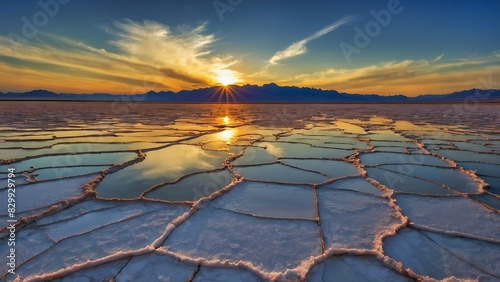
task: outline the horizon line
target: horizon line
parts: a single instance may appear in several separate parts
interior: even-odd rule
[[[26,91],[22,92],[15,92],[11,91],[7,92],[0,91],[1,94],[25,94],[30,92],[39,91],[44,91],[53,93],[59,95],[102,95],[123,96],[142,95],[146,95],[151,92],[156,93],[165,93],[170,92],[176,94],[185,91],[192,91],[209,89],[220,88],[243,87],[248,86],[259,87],[263,87],[269,85],[276,85],[277,87],[286,88],[284,87],[303,89],[310,89],[325,92],[333,91],[339,94],[354,95],[375,95],[383,97],[392,97],[403,96],[409,98],[413,98],[421,96],[432,95],[447,95],[460,92],[471,91],[475,90],[484,91],[496,91],[500,89],[491,88],[489,89],[474,88],[458,90],[452,92],[444,93],[421,93],[413,96],[409,96],[405,94],[401,93],[397,94],[388,94],[388,95],[376,93],[357,93],[341,92],[337,90],[333,89],[323,89],[318,87],[308,86],[280,85],[273,83],[266,83],[261,85],[255,84],[248,84],[240,85],[236,84],[215,86],[209,86],[197,88],[189,89],[184,89],[177,91],[168,90],[164,90],[156,91],[152,89],[142,93],[132,93],[128,94],[124,93],[113,93],[101,92],[83,93],[61,92],[56,92],[52,90],[45,89],[39,88]]]

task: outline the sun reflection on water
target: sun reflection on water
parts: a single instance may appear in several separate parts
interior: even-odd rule
[[[217,136],[221,141],[226,141],[229,145],[232,138],[233,138],[235,133],[233,129],[225,129],[225,130],[218,133]]]

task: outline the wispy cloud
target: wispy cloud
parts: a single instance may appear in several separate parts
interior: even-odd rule
[[[273,56],[269,61],[269,64],[273,65],[278,64],[279,61],[293,57],[303,54],[307,52],[306,44],[313,40],[325,35],[338,28],[352,21],[353,17],[345,17],[332,24],[323,28],[312,35],[306,38],[294,43],[287,48],[283,50],[276,52]]]
[[[453,59],[443,61],[441,55],[433,59],[407,60],[389,62],[351,69],[336,69],[332,68],[317,72],[297,75],[277,82],[284,85],[313,86],[325,89],[333,89],[343,92],[367,94],[371,93],[384,94],[396,94],[415,95],[427,93],[431,94],[448,93],[453,91],[474,88],[496,88],[500,87],[498,82],[500,77],[500,59],[497,52],[469,58]],[[481,78],[491,80],[487,86],[482,82]]]
[[[0,68],[3,78],[12,77],[2,82],[2,87],[14,91],[29,90],[33,88],[46,88],[56,91],[69,91],[82,92],[105,91],[113,93],[137,93],[152,90],[172,90],[189,89],[201,86],[213,85],[219,73],[223,71],[238,75],[231,68],[237,61],[230,56],[217,56],[212,53],[213,45],[217,40],[213,34],[206,34],[206,23],[193,28],[179,27],[174,30],[167,26],[153,21],[136,22],[128,20],[115,22],[114,28],[106,28],[113,38],[109,43],[117,48],[114,52],[96,48],[85,43],[68,38],[47,34],[43,35],[48,43],[37,43],[21,44],[14,49],[8,38],[0,35]]]
[[[440,61],[444,56],[444,54],[442,54],[438,56],[433,60],[431,61],[433,62]]]

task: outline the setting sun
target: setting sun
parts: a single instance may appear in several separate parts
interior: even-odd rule
[[[235,83],[239,81],[240,80],[236,77],[236,73],[234,71],[226,69],[222,69],[224,70],[220,70],[216,71],[215,81],[216,79],[216,81],[224,86],[227,86]]]

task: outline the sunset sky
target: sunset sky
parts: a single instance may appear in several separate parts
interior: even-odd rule
[[[80,0],[41,0],[37,1],[3,1],[0,16],[0,92],[17,92],[41,89],[69,93],[143,93],[150,90],[159,91],[190,89],[229,84],[263,84],[273,82],[279,85],[305,86],[351,93],[404,94],[408,95],[445,93],[472,88],[500,88],[500,1],[425,1],[421,0],[355,1],[186,0],[182,1]]]

